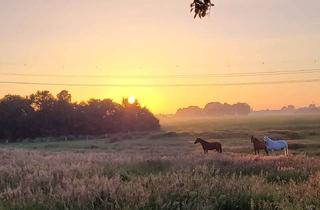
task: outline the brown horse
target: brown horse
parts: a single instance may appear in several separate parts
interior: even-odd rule
[[[221,143],[217,142],[213,142],[211,143],[204,140],[200,138],[197,138],[194,143],[195,144],[200,143],[202,145],[204,152],[204,154],[208,154],[208,150],[215,150],[220,153],[222,153],[222,147]]]
[[[261,141],[256,138],[253,136],[251,136],[251,141],[253,144],[255,154],[257,154],[258,151],[258,155],[260,150],[264,150],[268,156],[269,154],[267,148],[264,141]]]

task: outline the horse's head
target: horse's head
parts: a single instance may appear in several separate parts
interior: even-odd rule
[[[195,142],[193,143],[195,144],[200,143],[201,139],[200,138],[196,138]]]

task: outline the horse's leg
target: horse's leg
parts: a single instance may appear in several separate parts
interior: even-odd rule
[[[255,156],[257,154],[257,150],[255,148],[254,150]]]
[[[265,151],[268,156],[269,156],[269,153],[266,147],[265,150]]]

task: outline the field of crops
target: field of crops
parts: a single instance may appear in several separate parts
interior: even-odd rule
[[[144,209],[320,209],[320,116],[283,116],[281,117],[257,117],[218,119],[186,120],[161,120],[163,132],[114,134],[96,137],[81,137],[28,139],[21,143],[0,145],[0,209]],[[254,156],[250,138],[251,134],[260,138],[265,135],[288,140],[290,157],[286,157],[280,152],[270,156]],[[205,156],[200,146],[192,144],[196,136],[212,141],[220,141],[223,145],[223,153],[210,152]]]

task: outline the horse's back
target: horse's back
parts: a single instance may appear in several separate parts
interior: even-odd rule
[[[267,145],[268,149],[279,150],[286,148],[288,148],[288,144],[287,141],[283,140],[278,140],[276,141],[272,140],[268,140],[268,144]]]
[[[208,149],[217,149],[222,147],[222,144],[219,142],[212,142],[207,145],[208,147]]]
[[[287,149],[288,147],[288,142],[284,140],[279,140],[279,142],[281,142]]]

